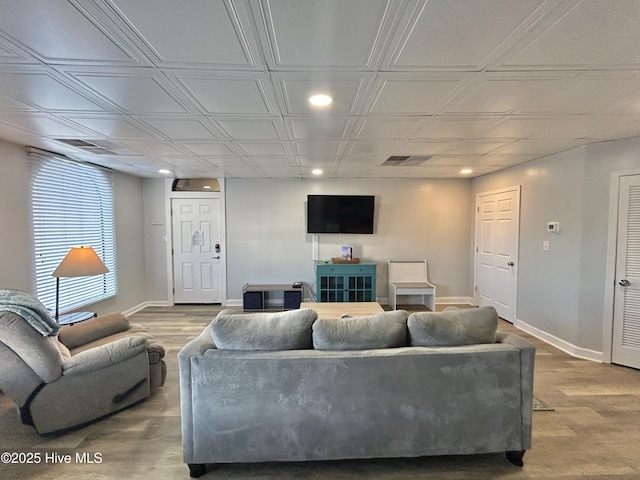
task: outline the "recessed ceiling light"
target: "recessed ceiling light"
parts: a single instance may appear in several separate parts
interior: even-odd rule
[[[312,172],[313,175],[321,175],[323,174],[323,170],[321,169],[313,169]]]
[[[458,173],[463,174],[471,174],[473,171],[470,169],[466,168],[464,169],[463,169]]]
[[[327,106],[332,103],[333,99],[329,95],[323,94],[318,94],[310,97],[309,100],[310,103],[315,106],[322,107]]]
[[[162,174],[171,174],[171,171],[166,169],[160,169],[158,172]]]

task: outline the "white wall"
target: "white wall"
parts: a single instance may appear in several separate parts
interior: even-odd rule
[[[577,320],[580,260],[582,233],[582,216],[584,173],[584,152],[582,148],[474,179],[473,190],[475,194],[521,184],[520,245],[518,263],[518,292],[517,319],[573,344],[577,343]],[[559,235],[547,232],[547,224],[550,220],[560,222],[561,229]],[[550,242],[550,251],[543,251],[542,245],[545,240]]]
[[[142,182],[141,178],[121,173],[113,172],[116,238],[118,281],[118,293],[116,297],[92,305],[91,310],[100,314],[115,311],[125,311],[141,305],[146,302],[145,256]]]
[[[165,304],[168,300],[168,283],[167,250],[168,242],[171,231],[170,225],[166,225],[166,190],[165,179],[142,179],[144,204],[145,274],[146,297],[147,301],[158,304]]]
[[[0,140],[0,288],[13,288],[28,291],[33,291],[33,259],[31,254],[32,236],[30,224],[29,173],[26,151],[23,147]]]
[[[387,259],[428,259],[430,280],[436,284],[438,297],[469,297],[469,251],[471,203],[469,180],[359,179],[302,180],[262,180],[228,179],[226,183],[227,258],[228,298],[232,303],[241,302],[243,284],[248,283],[288,283],[299,280],[311,285],[315,284],[314,263],[312,259],[312,235],[306,234],[306,198],[308,194],[371,194],[376,196],[376,216],[375,235],[319,235],[319,259],[324,260],[340,256],[340,245],[353,245],[355,256],[365,262],[378,264],[377,294],[380,299],[387,299]]]
[[[561,153],[478,178],[473,180],[473,194],[518,184],[522,186],[521,236],[519,266],[518,321],[575,354],[597,359],[603,350],[604,317],[610,313],[604,311],[609,213],[610,177],[612,172],[640,167],[640,138],[626,140],[604,142]],[[559,221],[562,227],[559,235],[545,231],[547,221]],[[550,241],[550,249],[547,253],[541,249],[543,240]]]
[[[0,288],[15,288],[34,293],[33,274],[34,265],[30,215],[30,183],[27,153],[24,147],[0,140]],[[114,187],[118,278],[118,296],[93,305],[87,308],[100,314],[112,311],[124,311],[143,303],[146,299],[145,292],[145,279],[143,225],[143,211],[141,179],[129,175],[117,173],[113,175]]]

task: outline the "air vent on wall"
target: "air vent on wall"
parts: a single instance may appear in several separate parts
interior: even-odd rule
[[[382,164],[382,166],[417,166],[421,165],[432,158],[432,156],[389,156]]]

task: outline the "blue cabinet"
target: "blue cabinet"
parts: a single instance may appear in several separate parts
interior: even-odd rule
[[[316,276],[317,302],[376,302],[376,264],[331,264],[318,264],[316,268]]]

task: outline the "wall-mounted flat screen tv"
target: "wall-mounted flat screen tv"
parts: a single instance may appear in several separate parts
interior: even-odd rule
[[[374,226],[374,210],[375,196],[371,195],[307,195],[307,233],[330,233],[353,234],[373,234]]]

